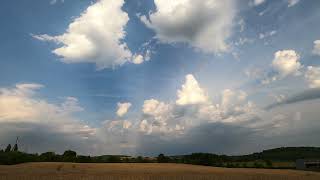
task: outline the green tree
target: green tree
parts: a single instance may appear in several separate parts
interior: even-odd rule
[[[16,152],[18,151],[18,145],[16,143],[13,148],[13,151]]]
[[[254,168],[263,168],[263,165],[260,163],[256,162],[253,164]]]
[[[136,159],[136,162],[141,163],[143,162],[143,157],[142,156],[138,156]]]
[[[234,168],[235,166],[234,167],[233,163],[227,163],[226,167],[229,168]]]
[[[77,156],[77,158],[76,162],[83,163],[88,163],[92,162],[92,160],[90,156],[86,156],[81,155]]]
[[[68,162],[74,162],[76,160],[77,154],[76,152],[71,150],[68,150],[64,152],[62,156],[63,156],[63,161]]]
[[[265,160],[266,166],[268,167],[272,167],[272,161],[268,160]]]
[[[247,164],[246,163],[242,163],[242,167],[245,168],[247,168]]]
[[[157,158],[157,162],[160,163],[165,163],[169,162],[169,158],[167,157],[163,154],[159,154]]]
[[[8,145],[5,150],[5,152],[10,152],[11,150],[11,144],[8,144]]]
[[[39,157],[40,161],[45,161],[50,162],[58,160],[57,159],[57,158],[54,152],[44,152],[46,153],[42,153]]]
[[[108,162],[114,163],[121,162],[121,160],[119,156],[111,156],[108,158]]]

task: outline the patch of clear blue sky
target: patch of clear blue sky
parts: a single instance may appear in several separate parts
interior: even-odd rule
[[[186,45],[174,45],[154,44],[154,53],[149,61],[139,65],[129,64],[113,69],[107,69],[96,71],[94,64],[64,64],[51,52],[56,46],[50,43],[41,42],[32,38],[29,34],[45,34],[56,35],[64,33],[73,18],[78,16],[90,5],[91,1],[75,1],[67,0],[63,3],[58,3],[50,6],[49,0],[13,0],[2,2],[0,9],[0,87],[8,87],[20,82],[39,83],[46,86],[40,91],[42,96],[52,102],[61,101],[61,97],[72,96],[77,97],[86,111],[81,114],[82,118],[94,124],[103,120],[115,118],[116,103],[120,101],[129,101],[133,103],[131,114],[141,110],[142,103],[145,99],[154,98],[166,101],[175,99],[177,90],[183,82],[185,74],[193,73],[203,86],[209,90],[209,94],[215,95],[225,88],[239,88],[246,89],[253,84],[248,82],[243,72],[248,66],[262,66],[266,69],[272,60],[274,52],[284,49],[293,49],[300,53],[302,57],[301,61],[305,65],[319,65],[319,58],[311,55],[313,41],[320,38],[320,1],[302,1],[296,6],[289,8],[283,1],[271,0],[258,7],[250,8],[243,4],[237,4],[241,7],[237,20],[245,19],[245,28],[243,32],[239,32],[239,26],[234,26],[234,34],[228,42],[236,42],[240,37],[254,39],[253,43],[243,45],[234,49],[239,55],[239,61],[229,54],[222,54],[221,56],[207,55],[194,51]],[[123,8],[129,15],[130,19],[126,28],[127,34],[125,41],[133,52],[137,52],[143,43],[147,42],[154,36],[154,32],[143,25],[137,17],[137,13],[146,14],[155,7],[153,2],[148,0],[141,0],[133,1],[126,1]],[[259,33],[269,32],[276,29],[277,34],[264,40],[258,39]],[[257,93],[252,98],[258,101],[264,101],[265,95]],[[267,12],[262,16],[257,15],[263,11]],[[268,41],[268,45],[263,44]]]

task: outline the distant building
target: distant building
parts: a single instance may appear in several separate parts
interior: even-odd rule
[[[318,159],[299,159],[297,160],[296,161],[296,169],[303,170],[320,170],[320,160]]]

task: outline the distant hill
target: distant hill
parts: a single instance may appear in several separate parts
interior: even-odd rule
[[[53,152],[48,152],[40,154],[30,154],[17,151],[7,151],[0,150],[0,164],[15,164],[27,162],[67,162],[90,163],[113,163],[117,162],[134,163],[138,162],[143,163],[157,162],[162,163],[182,163],[212,166],[233,167],[247,167],[276,168],[274,167],[294,168],[294,162],[298,159],[320,159],[320,147],[281,147],[262,151],[262,152],[245,155],[233,156],[212,154],[210,153],[193,153],[188,155],[166,156],[164,154],[160,154],[157,158],[139,156],[135,157],[120,155],[85,156],[79,155],[75,152],[70,150],[65,151],[62,155],[56,154]],[[279,162],[286,162],[292,163],[289,165],[274,166]]]
[[[193,153],[189,155],[185,155],[169,156],[170,162],[186,163],[190,164],[194,164],[214,166],[221,166],[221,164],[229,163],[234,162],[252,162],[256,161],[273,162],[294,162],[298,159],[320,159],[320,147],[282,147],[280,148],[271,149],[262,151],[262,152],[245,155],[234,156],[220,155],[208,153]]]
[[[277,148],[273,149],[265,150],[259,153],[254,153],[249,155],[239,156],[237,156],[241,158],[258,159],[272,160],[289,161],[294,161],[297,159],[311,159],[315,158],[316,159],[320,159],[320,148],[318,147],[280,147],[282,148]]]

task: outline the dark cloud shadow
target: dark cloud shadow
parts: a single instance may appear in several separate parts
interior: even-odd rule
[[[1,123],[0,132],[1,146],[0,148],[5,148],[6,145],[10,143],[11,145],[15,143],[16,137],[19,137],[19,142],[18,144],[21,151],[33,153],[40,153],[50,151],[61,153],[69,149],[75,150],[79,153],[84,154],[91,154],[94,152],[93,145],[99,141],[94,138],[90,138],[86,139],[82,136],[78,134],[73,133],[69,133],[59,132],[55,129],[43,124],[33,123]]]
[[[286,99],[280,102],[272,104],[264,108],[267,110],[269,110],[279,106],[283,106],[284,105],[296,103],[304,101],[319,99],[320,97],[320,88],[314,88],[316,89],[312,89],[304,91],[289,97]]]
[[[176,137],[162,137],[157,134],[153,135],[141,135],[139,145],[138,143],[137,152],[148,155],[157,155],[161,153],[172,154],[170,155],[181,154],[186,154],[196,152],[205,152],[221,154],[235,154],[249,151],[256,148],[257,144],[258,137],[259,136],[253,129],[237,126],[220,123],[206,123],[191,129],[187,131],[183,135]]]

